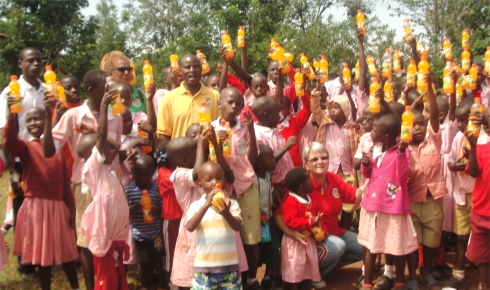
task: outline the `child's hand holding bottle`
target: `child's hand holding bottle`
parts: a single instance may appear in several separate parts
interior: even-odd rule
[[[401,153],[405,153],[405,151],[409,144],[407,143],[402,140],[401,140],[398,147],[398,152]]]

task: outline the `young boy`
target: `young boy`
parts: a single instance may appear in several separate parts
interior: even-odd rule
[[[235,232],[239,231],[242,225],[240,207],[236,201],[227,198],[225,202],[220,202],[219,205],[213,203],[213,196],[222,190],[215,188],[217,183],[224,184],[226,181],[223,171],[218,163],[207,162],[200,166],[198,174],[198,184],[203,193],[200,199],[192,203],[189,208],[186,215],[186,227],[188,231],[192,232],[196,231],[196,258],[194,262],[194,274],[192,282],[192,289],[200,289],[204,288],[209,289],[220,288],[233,289],[242,289],[241,277],[239,272],[237,248],[236,247]]]
[[[162,223],[161,218],[162,204],[156,183],[152,181],[155,166],[153,160],[150,156],[143,154],[136,161],[132,171],[134,182],[125,187],[126,196],[129,206],[129,211],[131,218],[131,227],[132,235],[137,253],[139,267],[137,268],[142,290],[148,288],[148,283],[155,275],[157,280],[157,289],[164,289],[163,260],[164,252],[162,236]],[[151,199],[151,210],[147,213],[142,207],[141,201],[145,190]]]

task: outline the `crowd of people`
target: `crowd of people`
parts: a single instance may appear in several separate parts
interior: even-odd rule
[[[100,68],[88,71],[80,82],[74,76],[64,75],[58,78],[66,96],[66,105],[39,79],[43,66],[42,54],[35,48],[24,48],[19,55],[22,112],[11,113],[9,108],[17,103],[7,86],[0,95],[0,126],[3,130],[3,147],[10,176],[10,190],[6,217],[0,237],[0,269],[8,262],[3,237],[12,225],[15,232],[12,254],[18,257],[18,270],[28,282],[38,280],[42,289],[50,289],[52,265],[62,265],[72,289],[79,289],[75,263],[81,263],[86,289],[127,289],[126,265],[137,264],[140,288],[175,289],[327,289],[328,282],[323,279],[331,271],[359,261],[364,263],[357,282],[357,289],[416,289],[436,286],[441,275],[449,278],[449,288],[466,289],[465,257],[478,265],[481,289],[489,290],[490,200],[490,154],[490,113],[472,112],[471,107],[478,100],[487,108],[490,97],[490,73],[477,63],[478,75],[475,90],[465,89],[461,100],[456,98],[457,79],[469,77],[455,70],[449,74],[455,89],[449,94],[439,94],[437,77],[430,71],[417,77],[428,85],[428,90],[420,91],[408,80],[403,64],[412,58],[416,64],[422,59],[414,38],[408,44],[413,52],[409,58],[398,58],[402,70],[388,78],[379,75],[380,89],[369,91],[373,81],[366,62],[362,30],[358,30],[359,68],[351,84],[342,74],[345,64],[352,69],[352,62],[340,61],[336,79],[326,82],[320,70],[310,81],[311,68],[302,66],[303,82],[294,81],[298,70],[290,63],[270,61],[267,77],[258,72],[249,74],[246,60],[237,64],[225,46],[220,49],[223,63],[216,66],[217,72],[202,73],[202,55],[186,54],[180,58],[179,68],[163,68],[161,81],[146,81],[143,90],[134,85],[134,70],[129,58],[119,51],[111,51],[102,58]],[[445,236],[457,234],[456,258],[453,270],[445,262]],[[414,114],[410,139],[400,138],[403,113],[407,110]],[[377,282],[372,279],[379,255],[385,255],[384,274]],[[123,113],[113,114],[111,105],[118,96],[122,99]],[[389,81],[393,88],[393,100],[384,97],[383,85]],[[211,122],[204,122],[200,115],[203,111],[210,115]],[[467,129],[469,123],[481,129],[479,134]],[[257,270],[265,264],[264,277],[257,277]],[[380,110],[373,110],[371,102],[379,102]],[[82,86],[88,99],[80,100]],[[242,50],[242,60],[246,59],[246,45]],[[305,89],[304,96],[297,97],[297,91]],[[409,274],[407,282],[404,275],[407,266]],[[290,73],[282,74],[287,65]],[[107,80],[117,84],[108,87]]]

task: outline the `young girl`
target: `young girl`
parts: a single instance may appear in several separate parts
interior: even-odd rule
[[[51,158],[44,158],[40,138],[43,132],[46,118],[46,110],[39,108],[32,108],[26,112],[26,124],[28,132],[34,139],[28,142],[17,137],[17,117],[14,113],[10,115],[3,131],[3,147],[14,156],[19,156],[23,169],[24,194],[25,199],[19,210],[17,217],[13,254],[21,257],[20,263],[25,264],[39,265],[39,278],[42,289],[51,289],[51,265],[62,265],[68,278],[72,289],[77,289],[79,285],[74,260],[78,257],[73,231],[75,220],[75,200],[70,185],[67,169],[62,155],[58,154]],[[16,101],[10,96],[8,101],[10,107]],[[5,247],[3,238],[0,244]],[[4,259],[4,250],[0,255]]]
[[[93,200],[87,208],[81,219],[81,230],[87,241],[88,248],[93,255],[95,275],[96,274],[95,289],[125,289],[127,285],[123,263],[123,254],[127,261],[129,250],[126,242],[129,231],[129,207],[122,185],[113,172],[110,166],[119,152],[119,143],[113,139],[108,137],[108,106],[117,91],[106,92],[102,98],[99,125],[97,131],[95,148],[92,149],[92,153],[85,166],[83,181],[90,190]],[[88,146],[79,151],[91,150]]]
[[[286,174],[285,183],[289,191],[289,195],[282,205],[284,222],[291,229],[298,231],[310,233],[313,227],[320,227],[321,223],[318,200],[310,194],[313,190],[313,185],[310,179],[309,173],[303,168],[294,168]],[[283,236],[281,246],[281,259],[282,277],[285,282],[290,284],[292,290],[298,289],[299,284],[304,280],[311,280],[315,282],[322,280],[319,270],[318,257],[315,241],[312,235],[308,234],[310,236],[306,238],[306,245],[285,235]]]

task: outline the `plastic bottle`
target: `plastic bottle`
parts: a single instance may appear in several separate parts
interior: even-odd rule
[[[471,113],[469,118],[467,129],[469,132],[473,132],[474,136],[478,137],[480,133],[481,126],[480,124],[476,124],[474,123],[474,119],[471,115],[472,114],[479,113],[483,114],[484,113],[484,109],[481,103],[481,98],[479,97],[475,97],[474,102],[471,107],[470,110]]]
[[[143,71],[144,85],[146,91],[146,87],[153,82],[153,76],[152,67],[149,60],[145,60],[144,62]]]
[[[428,90],[428,86],[427,82],[424,81],[424,75],[428,73],[429,71],[429,65],[427,61],[427,57],[426,55],[422,55],[420,61],[418,65],[417,84],[417,88],[418,92],[422,94],[423,92]]]
[[[414,116],[412,112],[411,111],[411,106],[405,106],[405,111],[402,115],[402,119],[401,134],[400,136],[402,141],[406,143],[410,143],[412,140],[412,136],[413,120]]]
[[[61,101],[60,107],[63,108],[63,107],[67,107],[66,95],[65,94],[64,88],[65,87],[61,86],[60,82],[55,83],[57,84],[58,96],[58,100]]]
[[[391,53],[390,48],[386,48],[385,53],[383,56],[383,65],[382,76],[384,79],[388,79],[391,77],[392,71],[392,67],[391,60],[392,62],[392,57]]]
[[[225,119],[221,119],[220,124],[221,122],[222,129],[223,129],[227,132],[228,136],[229,137],[223,140],[220,140],[222,143],[223,156],[227,157],[231,156],[232,152],[231,141],[232,135],[232,131],[229,122],[228,123]]]
[[[407,68],[407,84],[409,84],[413,86],[415,86],[416,71],[416,67],[414,59],[410,60],[410,63]]]
[[[312,64],[315,71],[315,72],[319,70],[320,64],[316,58],[313,58],[312,60]]]
[[[360,29],[361,29],[361,34],[365,34],[366,33],[365,18],[364,14],[363,14],[361,9],[358,9],[357,12],[356,18],[357,24],[357,28]]]
[[[328,62],[325,55],[322,55],[319,64],[319,68],[321,76],[320,83],[323,83],[328,82],[329,77],[328,74]]]
[[[348,85],[346,86],[350,87],[352,86],[351,77],[351,73],[347,63],[344,63],[344,67],[342,72],[343,80],[344,85]]]
[[[470,63],[470,59],[471,55],[469,51],[467,46],[463,48],[463,51],[461,55],[461,68],[463,72],[464,73],[466,74],[469,70],[471,68]]]
[[[464,75],[461,75],[458,79],[458,83],[461,87],[462,90],[469,88],[469,84],[466,79]],[[455,69],[456,72],[459,73],[463,73],[463,72],[461,68],[462,67],[456,66]]]
[[[226,48],[227,52],[225,56],[228,59],[233,59],[234,57],[234,53],[230,37],[227,33],[226,29],[225,31],[222,32],[222,46]]]
[[[421,57],[423,54],[427,54],[427,51],[425,47],[422,42],[418,41],[417,40],[416,49],[416,50],[419,54]]]
[[[410,22],[409,18],[405,19],[405,20],[403,25],[405,38],[407,43],[409,43],[413,38],[412,28]]]
[[[486,51],[484,55],[484,71],[488,73],[490,73],[490,46],[488,46]]]
[[[462,36],[462,48],[464,49],[465,47],[469,47],[469,34],[467,29],[465,29],[467,28],[463,29]]]
[[[325,238],[325,234],[321,227],[313,227],[311,230],[313,234],[314,238],[316,242],[320,242],[324,240]]]
[[[477,70],[476,64],[473,64],[470,70],[469,71],[469,88],[472,90],[476,90],[477,86],[478,68]]]
[[[119,93],[118,93],[113,96],[113,98],[111,102],[111,107],[113,114],[120,114],[125,111],[124,110],[124,106],[122,103],[122,101]],[[106,86],[105,90],[109,92],[116,89],[116,85],[118,85],[111,79],[113,78],[109,76],[107,77],[106,78]]]
[[[137,81],[135,68],[133,63],[131,59],[130,61],[130,66],[132,69],[132,78],[129,84],[137,84]]]
[[[371,76],[377,76],[378,74],[378,70],[377,70],[374,58],[370,55],[369,54],[367,58],[368,70]]]
[[[401,69],[400,55],[399,51],[396,49],[394,54],[393,55],[393,72],[398,73],[402,70]]]
[[[11,82],[9,83],[9,87],[10,91],[9,96],[14,98],[15,99],[15,103],[14,104],[10,106],[10,113],[15,114],[13,113],[18,113],[22,112],[22,106],[20,89],[20,85],[17,81],[17,76],[15,75],[10,76]]]
[[[393,102],[394,102],[394,100],[392,88],[391,81],[387,80],[384,85],[383,89],[384,93],[384,98],[388,103]]]
[[[442,92],[445,94],[450,94],[454,93],[454,84],[453,80],[450,75],[453,69],[451,66],[451,62],[447,60],[446,65],[443,70],[443,85]]]
[[[294,58],[294,55],[291,53],[285,52],[284,55],[285,57],[288,62],[292,62]]]
[[[299,68],[297,68],[294,76],[295,84],[295,89],[296,95],[297,97],[301,97],[304,96],[305,92],[304,91],[304,86],[303,82],[304,82],[303,78],[303,74],[301,73]]]
[[[272,55],[273,55],[276,49],[276,45],[277,43],[274,38],[271,38],[270,46],[270,50],[268,56],[268,57],[272,59]]]
[[[172,55],[170,55],[171,69],[171,71],[174,71],[179,70],[179,64],[178,55],[174,54]]]
[[[212,162],[216,163],[217,161],[216,153],[214,147],[210,142],[209,144],[209,161]]]
[[[287,74],[290,70],[289,62],[288,61],[285,56],[285,52],[283,48],[281,47],[279,43],[276,43],[276,48],[272,54],[270,55],[271,59],[272,59],[278,62],[278,66],[280,70],[283,75]]]
[[[151,210],[152,206],[151,202],[151,198],[152,197],[148,196],[148,192],[146,189],[142,191],[142,197],[140,201],[141,207],[142,205],[143,217],[144,223],[149,224],[153,223],[154,219],[154,218],[151,214]]]
[[[219,207],[220,205],[220,201],[223,203],[227,202],[226,201],[226,197],[224,193],[221,189],[222,189],[222,185],[220,183],[216,183],[215,188],[220,190],[218,193],[214,194],[213,199],[212,197],[212,202],[215,207]]]
[[[200,57],[200,61],[202,69],[202,73],[205,74],[209,72],[210,70],[210,68],[208,62],[206,61],[206,57],[200,50],[196,50],[196,55],[199,59]]]
[[[355,74],[355,80],[357,81],[359,79],[360,73],[360,61],[358,58],[355,66],[356,71]]]
[[[239,26],[239,29],[237,33],[237,47],[240,48],[244,48],[245,44],[245,32],[243,28],[243,26]]]
[[[453,57],[451,50],[451,44],[448,38],[446,36],[444,39],[443,46],[443,50],[445,61],[452,61]]]
[[[208,130],[211,122],[211,112],[206,102],[202,102],[201,105],[201,106],[198,112],[201,131],[203,133]]]
[[[375,93],[380,87],[377,76],[372,78],[372,83],[370,86],[370,92],[369,111],[372,113],[379,113],[380,111],[380,107],[379,100],[375,97]]]
[[[462,100],[463,98],[463,89],[459,83],[457,83],[456,86],[456,99],[458,105]]]
[[[261,237],[262,235],[261,241],[262,243],[266,243],[271,241],[271,239],[270,224],[268,216],[264,214],[261,217],[262,222],[261,229]]]
[[[141,146],[141,151],[146,154],[151,152],[152,150],[152,146],[150,145],[143,145],[145,146]],[[143,130],[138,130],[138,137],[141,138],[148,138],[148,132],[147,132]]]
[[[316,76],[308,60],[307,56],[304,55],[304,53],[301,53],[300,56],[300,62],[303,69],[307,69],[309,70],[306,74],[306,78],[307,76],[310,80],[310,81],[315,79],[316,77]]]
[[[58,92],[56,84],[56,74],[53,70],[52,72],[52,66],[49,65],[45,67],[45,71],[44,78],[46,85],[46,90],[56,97],[58,96]]]

